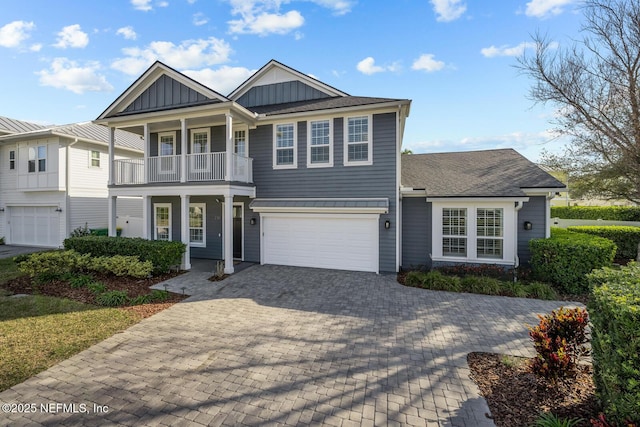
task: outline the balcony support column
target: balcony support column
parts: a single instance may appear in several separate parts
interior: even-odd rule
[[[142,235],[141,237],[145,239],[152,240],[153,235],[151,232],[151,215],[152,211],[150,201],[151,203],[151,197],[145,194],[142,198]]]
[[[108,138],[108,160],[109,166],[108,185],[115,185],[115,127],[109,127]]]
[[[108,196],[108,236],[115,237],[117,234],[117,196]]]
[[[181,240],[184,245],[185,243],[185,251],[183,256],[182,269],[187,270],[191,269],[190,256],[190,249],[189,242],[190,244],[189,221],[189,210],[190,196],[182,194],[181,197]]]
[[[185,120],[184,118],[180,120],[181,124],[181,153],[180,160],[181,164],[180,173],[180,182],[185,183],[187,180],[187,148],[188,134],[186,118]]]
[[[229,182],[233,180],[233,172],[232,168],[233,164],[233,116],[229,113],[225,113],[226,123],[226,153],[225,176],[225,181]]]
[[[144,146],[143,169],[143,183],[148,183],[148,175],[149,171],[148,158],[151,152],[151,141],[149,127],[147,123],[143,124],[144,142]]]
[[[224,274],[230,274],[234,273],[233,256],[233,238],[234,240],[233,231],[233,195],[229,196],[225,195],[224,200],[224,207],[223,211],[224,219],[224,249],[223,253],[224,261]]]

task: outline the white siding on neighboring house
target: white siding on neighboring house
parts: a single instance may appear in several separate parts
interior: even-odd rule
[[[58,137],[51,137],[29,141],[21,141],[16,144],[17,186],[17,190],[30,191],[40,191],[55,190],[64,191],[65,183],[66,160],[65,149],[61,145]],[[34,156],[35,164],[35,171],[29,173],[29,168],[30,153]],[[45,159],[44,171],[39,171],[39,160]],[[44,147],[43,152],[44,156],[40,155],[40,147]]]

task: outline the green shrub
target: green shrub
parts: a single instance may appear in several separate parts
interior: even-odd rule
[[[87,285],[88,289],[92,292],[97,295],[106,292],[107,290],[106,286],[101,282],[92,282]]]
[[[448,276],[443,274],[438,271],[431,271],[427,273],[423,273],[423,279],[421,285],[422,288],[433,290],[438,290],[456,292],[460,292],[462,288],[461,285],[461,279],[456,276]]]
[[[522,282],[504,281],[500,283],[501,287],[500,294],[506,296],[525,298],[530,295],[527,288]]]
[[[142,239],[143,238],[130,238],[99,236],[89,236],[80,238],[71,238],[65,239],[64,244],[65,249],[72,249],[83,254],[91,254],[95,257],[120,255],[127,256],[136,256],[142,261],[149,261],[153,264],[154,273],[160,273],[169,271],[174,266],[180,265],[185,248],[184,244],[180,242],[158,241]]]
[[[140,261],[137,256],[131,256],[116,255],[112,256],[92,257],[87,268],[94,271],[106,273],[110,273],[116,276],[127,276],[137,278],[146,278],[153,272],[153,264],[149,261]]]
[[[586,219],[595,220],[599,219],[617,221],[640,221],[640,207],[632,206],[568,206],[551,206],[551,217],[555,217],[565,219]]]
[[[536,420],[533,426],[536,427],[574,427],[579,425],[584,419],[578,418],[560,418],[552,413],[542,413]]]
[[[120,291],[115,290],[111,291],[108,291],[101,293],[96,296],[96,303],[102,306],[114,307],[126,305],[128,303],[129,299],[126,291]]]
[[[69,279],[69,283],[72,288],[80,288],[88,286],[88,285],[94,281],[93,277],[90,275],[86,275],[82,274],[82,275],[75,276]]]
[[[129,305],[141,305],[150,303],[152,300],[151,294],[147,294],[143,295],[140,295],[134,298],[130,298],[129,301]]]
[[[588,290],[586,275],[594,269],[612,265],[616,250],[616,245],[610,240],[588,234],[576,233],[557,228],[553,228],[549,239],[534,239],[529,242],[531,253],[530,263],[535,277],[539,280],[552,283],[562,292],[570,294],[585,294]]]
[[[87,223],[86,222],[84,226],[80,226],[76,228],[70,233],[70,237],[82,237],[87,236],[91,234],[91,230],[89,228]]]
[[[166,301],[169,297],[170,296],[168,291],[155,289],[151,291],[151,298],[152,302],[162,302]]]
[[[581,308],[570,309],[561,307],[560,309],[552,311],[550,315],[543,316],[539,315],[540,322],[537,326],[529,328],[529,334],[533,342],[537,355],[532,361],[532,368],[535,374],[546,378],[554,379],[570,377],[575,374],[579,358],[586,353],[585,345],[587,341],[586,330],[589,318],[586,310]]]
[[[484,276],[467,276],[461,280],[461,287],[463,291],[472,293],[490,295],[499,295],[502,289],[502,283],[500,280]]]
[[[407,273],[405,277],[405,284],[408,286],[412,286],[417,287],[421,286],[424,279],[425,272],[419,271],[415,271],[415,270]]]
[[[566,229],[570,231],[594,235],[608,239],[614,242],[617,246],[616,259],[636,259],[638,250],[638,245],[640,242],[640,227],[626,226],[571,226]]]
[[[70,273],[82,268],[88,262],[89,256],[80,254],[72,250],[60,251],[39,252],[28,255],[24,261],[20,262],[18,267],[21,272],[33,277],[45,274],[58,275],[62,275],[66,273]]]
[[[640,265],[632,261],[628,266],[617,269],[604,268],[593,272],[588,277],[593,288],[589,306],[592,324],[592,354],[594,370],[594,379],[597,395],[609,421],[621,426],[626,421],[640,424]]]
[[[5,237],[3,236],[1,237],[0,238],[0,245],[4,245],[5,243]]]
[[[529,296],[537,299],[548,300],[558,300],[558,295],[554,288],[547,284],[542,282],[532,282],[525,286],[526,291]]]

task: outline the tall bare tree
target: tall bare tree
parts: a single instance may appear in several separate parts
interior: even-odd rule
[[[546,162],[569,171],[576,182],[582,184],[581,193],[591,193],[608,198],[620,198],[640,203],[640,2],[636,0],[585,0],[583,4],[584,22],[581,30],[583,37],[567,48],[559,47],[546,36],[538,34],[532,36],[536,46],[535,53],[526,53],[518,58],[517,68],[534,80],[529,96],[536,102],[553,104],[558,108],[554,123],[558,132],[571,137],[571,142],[563,156],[546,156]]]

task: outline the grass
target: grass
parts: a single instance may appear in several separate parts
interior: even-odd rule
[[[18,269],[16,264],[12,258],[4,258],[0,260],[0,285],[1,285],[11,280],[21,276],[22,274]]]
[[[56,364],[120,331],[138,322],[140,318],[132,312],[111,308],[101,308],[69,300],[38,295],[15,298],[0,295],[0,346],[3,350],[0,354],[0,391],[5,390]]]

